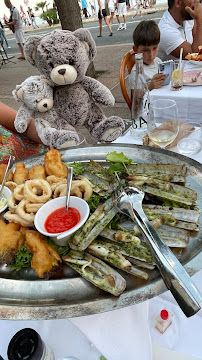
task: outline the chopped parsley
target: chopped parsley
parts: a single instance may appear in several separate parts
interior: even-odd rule
[[[19,271],[24,268],[28,268],[31,267],[32,254],[29,252],[28,251],[25,245],[22,245],[19,250],[16,254],[14,258],[14,261],[11,267],[11,270]]]

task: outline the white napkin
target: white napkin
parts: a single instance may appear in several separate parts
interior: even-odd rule
[[[151,338],[152,344],[153,344],[176,351],[182,353],[202,359],[202,317],[196,314],[189,318],[186,317],[178,305],[170,302],[159,297],[156,297],[150,300],[149,309],[149,322]],[[166,333],[162,334],[155,328],[155,324],[154,319],[160,312],[164,308],[165,308],[173,313],[173,319],[172,323],[165,332]]]
[[[75,318],[71,321],[81,329],[108,360],[130,360],[135,359],[148,360],[152,360],[152,353],[149,330],[148,323],[148,309],[149,301],[117,310],[96,315],[92,315],[80,318]]]

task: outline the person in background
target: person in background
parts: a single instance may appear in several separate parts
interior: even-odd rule
[[[158,74],[158,66],[162,61],[157,56],[158,51],[158,47],[160,40],[160,32],[157,23],[153,20],[145,20],[140,22],[136,28],[133,33],[133,40],[134,44],[133,49],[136,53],[143,53],[143,67],[144,71],[145,79],[148,85],[149,90],[160,88],[167,77],[167,75],[162,74]],[[136,68],[135,64],[132,69],[129,77],[129,81],[131,90],[131,96],[133,96],[135,86]]]
[[[0,22],[0,43],[2,47],[4,40],[8,49],[12,49],[11,48],[8,44],[7,38],[6,38],[3,25],[1,21]]]
[[[104,18],[104,20],[109,29],[110,33],[109,36],[112,36],[113,35],[112,31],[111,26],[108,19],[107,14],[105,7],[105,0],[98,0],[99,12],[98,10],[99,27],[100,32],[98,36],[98,37],[102,37],[102,18]]]
[[[110,25],[113,21],[115,10],[115,8],[116,0],[108,0],[108,7],[110,15],[109,21]]]
[[[158,56],[163,60],[167,60],[179,58],[180,54],[180,49],[183,48],[183,59],[189,53],[193,53],[198,52],[198,46],[202,45],[202,4],[197,0],[168,0],[168,9],[163,15],[159,23],[159,30],[160,28],[161,38],[159,48],[159,52]]]
[[[86,19],[87,17],[88,19],[87,9],[87,5],[86,0],[81,0],[82,4],[83,13]]]
[[[135,5],[136,9],[136,12],[133,16],[132,18],[134,19],[137,15],[141,16],[141,11],[140,7],[141,3],[141,0],[136,0],[136,7]]]
[[[39,28],[39,27],[36,23],[36,21],[35,16],[33,11],[29,6],[28,9],[32,25],[35,30],[35,28]]]
[[[23,23],[21,18],[20,13],[17,8],[15,8],[12,4],[10,0],[4,0],[6,7],[10,9],[10,12],[11,16],[9,22],[6,22],[6,23],[10,28],[14,27],[14,30],[17,44],[19,47],[21,54],[21,56],[17,58],[20,59],[25,59],[23,47],[24,45],[24,32]]]
[[[119,31],[120,30],[126,30],[126,17],[127,13],[126,2],[125,0],[117,0],[116,3],[116,14],[117,20],[119,24],[119,26],[117,30]],[[120,16],[124,16],[123,17],[124,24],[122,25],[121,23]]]

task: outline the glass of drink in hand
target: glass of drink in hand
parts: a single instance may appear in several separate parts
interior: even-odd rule
[[[153,143],[157,145],[162,148],[164,148],[168,145],[171,144],[178,134],[179,128],[178,114],[176,102],[172,100],[168,99],[161,99],[153,101],[150,105],[147,126],[147,131],[149,136]]]

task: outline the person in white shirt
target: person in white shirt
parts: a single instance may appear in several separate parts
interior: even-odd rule
[[[117,30],[126,30],[126,17],[127,13],[126,0],[116,0],[116,14],[117,20],[119,24],[119,26]],[[124,23],[125,24],[121,24],[120,16],[121,17],[122,15]]]
[[[7,22],[6,20],[6,24],[11,28],[14,27],[14,31],[16,39],[17,44],[19,47],[21,54],[21,56],[17,58],[20,59],[25,59],[23,47],[24,45],[24,29],[22,20],[20,14],[20,12],[12,5],[10,0],[4,0],[6,7],[10,9],[11,17],[10,16],[11,21]]]
[[[98,0],[99,12],[98,10],[99,27],[100,32],[98,36],[98,37],[102,37],[102,18],[104,18],[104,20],[109,29],[110,33],[109,36],[112,36],[113,35],[112,31],[111,26],[108,19],[107,14],[105,7],[105,0]]]
[[[148,85],[149,90],[160,88],[167,77],[168,76],[158,72],[158,65],[163,62],[157,57],[158,50],[158,46],[160,39],[160,32],[157,23],[153,20],[145,20],[140,22],[133,32],[133,38],[134,44],[133,48],[135,52],[143,54],[143,67],[145,79]],[[129,77],[129,81],[131,90],[131,98],[132,98],[135,86],[136,70],[135,64],[132,69]]]
[[[183,48],[183,59],[189,53],[198,52],[198,46],[202,45],[202,4],[197,0],[168,0],[168,10],[164,13],[162,18],[159,23],[159,27],[161,35],[161,38],[159,46],[159,51],[158,56],[163,60],[167,60],[179,58],[180,54],[180,49]]]

